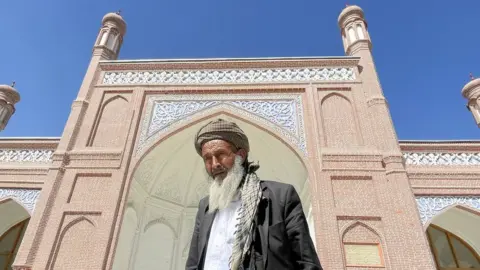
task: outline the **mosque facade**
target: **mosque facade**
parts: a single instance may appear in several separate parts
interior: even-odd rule
[[[103,19],[89,65],[61,137],[0,139],[0,269],[30,270],[51,269],[119,269],[184,269],[198,203],[208,190],[202,159],[194,152],[193,135],[201,125],[218,117],[234,121],[248,134],[251,146],[250,159],[260,161],[259,178],[292,184],[299,193],[322,266],[327,270],[354,269],[480,269],[480,141],[398,141],[371,52],[372,44],[362,8],[348,5],[338,17],[345,57],[155,60],[118,60],[127,25],[119,14],[109,13]],[[467,96],[480,94],[480,81],[474,80],[463,89]],[[480,103],[472,98],[469,105],[478,121]]]

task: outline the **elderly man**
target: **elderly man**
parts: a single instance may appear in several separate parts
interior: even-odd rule
[[[249,143],[247,136],[235,123],[219,119],[207,124],[200,129],[195,138],[195,148],[204,161],[205,167],[211,181],[209,195],[200,201],[193,232],[186,269],[210,270],[265,269],[277,270],[292,269],[322,269],[313,244],[299,197],[293,186],[273,181],[261,181],[255,173],[259,166],[248,161]]]

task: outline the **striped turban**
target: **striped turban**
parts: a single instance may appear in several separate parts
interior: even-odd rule
[[[249,152],[249,142],[247,137],[243,130],[239,128],[237,124],[233,122],[227,121],[223,119],[218,119],[208,123],[199,129],[195,137],[195,148],[198,154],[201,155],[202,151],[203,144],[209,141],[218,139],[223,140],[229,142],[233,145],[238,149],[243,149]]]

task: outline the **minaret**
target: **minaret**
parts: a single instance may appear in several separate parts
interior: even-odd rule
[[[71,148],[75,141],[75,137],[78,132],[78,128],[83,120],[82,116],[86,111],[94,90],[93,86],[98,78],[100,71],[100,62],[107,60],[116,60],[118,57],[126,30],[126,24],[119,12],[105,14],[102,20],[102,24],[95,42],[91,59],[78,93],[76,100],[73,102],[69,120],[68,121],[62,137],[65,140],[61,140],[56,150],[60,152]],[[67,128],[70,122],[75,128]]]
[[[400,153],[398,141],[393,125],[387,103],[382,90],[376,70],[371,51],[372,44],[368,30],[368,26],[365,19],[363,10],[359,6],[352,5],[345,8],[338,17],[338,22],[341,32],[344,47],[346,55],[359,57],[359,72],[363,90],[366,100],[370,117],[372,121],[373,133],[369,135],[370,141],[374,146],[385,152],[393,152]]]
[[[356,56],[359,50],[365,50],[370,51],[371,47],[371,42],[370,37],[367,30],[367,24],[364,18],[364,13],[362,9],[358,6],[352,5],[353,6],[348,6],[343,10],[339,16],[338,21],[340,28],[341,28],[343,44],[347,55]]]
[[[471,81],[466,84],[462,90],[462,96],[468,100],[467,107],[473,115],[475,121],[478,127],[480,127],[480,78],[474,78],[472,74],[470,74]]]
[[[0,85],[0,131],[4,130],[15,110],[15,104],[20,101],[20,96],[14,87],[16,82],[13,82],[11,86],[7,85]]]
[[[109,13],[104,16],[102,22],[102,26],[100,30],[94,46],[93,53],[100,55],[105,59],[114,60],[118,58],[119,51],[123,41],[123,38],[126,32],[126,23],[120,15],[120,11],[115,13]]]

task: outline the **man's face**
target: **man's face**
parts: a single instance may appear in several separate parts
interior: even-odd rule
[[[223,140],[212,140],[205,143],[202,148],[202,157],[204,161],[207,172],[211,177],[219,179],[223,179],[227,174],[230,169],[234,166],[235,160],[235,155],[241,155],[244,161],[246,156],[246,151],[242,149],[236,151],[235,147],[228,142]]]

